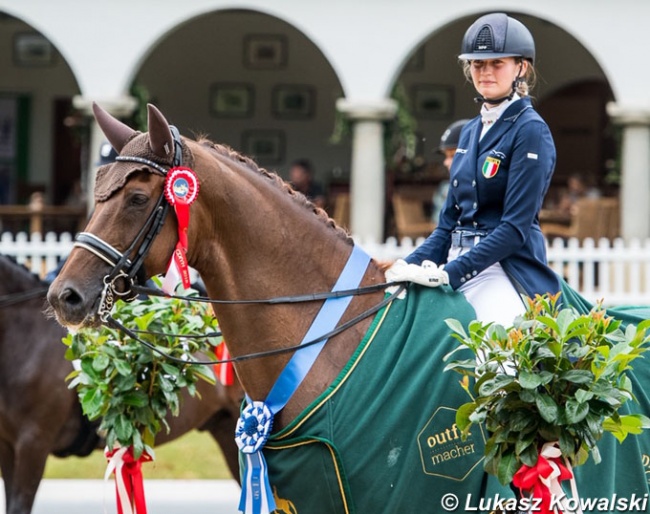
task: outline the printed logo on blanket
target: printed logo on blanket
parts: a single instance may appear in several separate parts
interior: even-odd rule
[[[462,481],[483,459],[485,444],[485,437],[481,426],[474,425],[465,441],[461,437],[461,432],[455,421],[457,409],[442,406],[437,408],[427,423],[418,435],[418,443],[423,469],[426,474]]]
[[[501,160],[493,157],[487,157],[483,165],[482,170],[483,175],[488,179],[493,177],[497,174]]]

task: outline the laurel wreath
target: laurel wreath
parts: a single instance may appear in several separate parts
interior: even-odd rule
[[[168,355],[185,360],[186,365],[166,360],[137,341],[113,329],[104,327],[97,329],[84,329],[76,333],[69,333],[62,341],[68,347],[65,358],[78,363],[66,379],[71,389],[76,389],[85,415],[92,420],[101,419],[100,430],[104,431],[108,448],[132,446],[135,460],[145,451],[153,456],[154,438],[163,427],[170,430],[165,418],[167,414],[178,415],[180,406],[180,393],[185,388],[191,396],[197,395],[196,384],[200,378],[214,384],[215,380],[211,367],[192,365],[194,354],[213,352],[215,346],[221,342],[220,337],[192,338],[165,337],[141,333],[140,338],[159,347]],[[146,331],[193,335],[214,333],[218,324],[207,305],[183,300],[149,297],[132,303],[116,302],[112,315],[124,325]],[[197,293],[190,289],[189,295]]]

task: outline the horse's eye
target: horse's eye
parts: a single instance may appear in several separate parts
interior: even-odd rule
[[[149,198],[147,195],[143,194],[133,194],[130,198],[129,200],[130,204],[136,206],[140,206],[144,205],[148,202]]]

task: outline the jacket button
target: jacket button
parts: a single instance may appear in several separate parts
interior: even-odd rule
[[[476,187],[476,180],[473,180],[472,183],[472,187]]]
[[[478,226],[478,222],[474,221],[473,224],[474,227],[477,227]]]
[[[456,178],[453,182],[453,186],[456,187],[458,186],[458,181]]]
[[[476,276],[477,275],[477,271],[475,270],[472,271],[472,276]]]
[[[468,274],[466,274],[465,278],[468,279],[468,280],[472,278],[472,276],[469,272]]]
[[[466,280],[463,276],[461,279],[460,277],[460,282],[462,283],[466,282]]]
[[[461,221],[459,220],[457,220],[457,225],[460,226],[461,225]]]
[[[473,205],[473,209],[477,209],[478,205],[477,202],[474,202]]]
[[[460,210],[460,208],[458,204],[455,204],[455,208],[456,210]]]

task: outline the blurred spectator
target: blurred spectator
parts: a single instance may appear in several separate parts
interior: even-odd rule
[[[310,161],[306,159],[298,159],[292,163],[289,173],[289,179],[290,183],[295,190],[301,193],[317,206],[324,209],[326,204],[326,198],[322,186],[313,180],[313,168]]]
[[[445,156],[443,163],[448,172],[450,170],[453,158],[456,152],[462,128],[466,125],[469,119],[462,119],[456,121],[449,125],[440,138],[440,144],[437,151]],[[442,180],[439,184],[432,198],[433,207],[432,212],[432,221],[437,224],[441,210],[446,200],[449,188],[449,180]]]
[[[567,184],[567,188],[561,196],[558,203],[557,208],[558,214],[570,218],[574,212],[576,203],[579,199],[584,197],[597,198],[601,196],[600,191],[594,187],[588,187],[582,175],[578,174],[572,174],[568,179]]]

